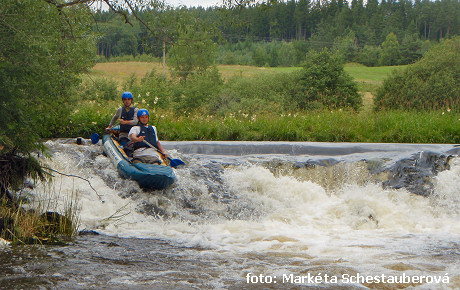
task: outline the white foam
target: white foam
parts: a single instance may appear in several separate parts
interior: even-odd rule
[[[276,175],[262,166],[233,166],[225,169],[222,178],[225,185],[236,197],[232,202],[237,206],[250,206],[254,214],[242,218],[226,219],[222,217],[187,219],[190,214],[172,202],[182,196],[162,196],[157,193],[137,193],[131,198],[122,198],[119,190],[103,181],[110,178],[122,183],[130,182],[117,179],[117,173],[105,157],[97,156],[93,165],[101,171],[95,175],[91,168],[79,167],[79,159],[69,158],[68,147],[64,152],[56,153],[51,165],[64,173],[80,175],[88,179],[103,199],[103,204],[85,180],[60,175],[54,182],[54,189],[61,196],[56,198],[77,198],[81,228],[93,229],[109,235],[130,237],[167,239],[174,243],[209,249],[215,253],[253,253],[270,252],[312,257],[312,259],[341,259],[344,264],[361,265],[362,271],[384,271],[389,261],[401,259],[417,265],[437,262],[418,254],[429,252],[438,245],[449,245],[460,238],[459,210],[460,158],[451,161],[451,169],[440,173],[435,179],[435,193],[428,198],[412,194],[404,189],[385,189],[379,184],[371,183],[359,185],[351,180],[338,188],[329,191],[315,183],[290,176]],[[182,179],[176,187],[194,187],[194,196],[200,206],[215,212],[223,211],[229,205],[213,202],[205,183],[184,170],[178,174]],[[153,203],[169,199],[171,205],[165,208],[168,218],[142,214],[138,211],[143,202]],[[458,263],[452,263],[445,271],[458,269]],[[167,194],[180,193],[180,189]]]

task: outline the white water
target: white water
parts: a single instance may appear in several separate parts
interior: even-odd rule
[[[264,275],[280,280],[283,275],[303,276],[310,274],[322,277],[326,274],[339,277],[338,285],[348,284],[339,278],[345,273],[352,275],[425,276],[448,277],[449,283],[413,284],[419,288],[426,289],[440,288],[451,289],[460,288],[460,158],[451,159],[451,169],[439,173],[434,179],[434,193],[428,197],[417,196],[404,189],[384,189],[379,182],[363,182],[361,177],[365,174],[357,162],[347,167],[347,177],[338,180],[334,186],[325,186],[322,181],[315,182],[302,175],[302,171],[282,174],[263,165],[244,161],[225,166],[217,165],[221,172],[218,181],[209,181],[209,175],[216,170],[196,175],[197,166],[175,170],[179,180],[172,188],[161,192],[141,192],[134,182],[119,179],[116,170],[96,146],[85,146],[49,141],[47,145],[54,149],[50,166],[62,173],[77,175],[89,180],[97,193],[92,190],[87,181],[77,178],[57,175],[52,188],[43,189],[40,200],[51,199],[56,211],[61,211],[73,200],[77,200],[80,229],[90,229],[110,236],[161,239],[175,245],[201,249],[201,255],[228,257],[229,263],[222,271],[241,280],[243,286],[247,281],[247,274]],[[181,155],[190,164],[210,164],[207,158]],[[162,214],[148,214],[145,205],[161,208]],[[215,188],[224,190],[232,197],[220,203],[221,193],[215,192]],[[184,201],[193,204],[194,211],[184,205]],[[314,284],[332,286],[324,282]],[[312,285],[304,281],[300,285]],[[356,287],[364,283],[353,283]],[[240,257],[234,261],[230,257]],[[181,153],[172,151],[176,155]]]

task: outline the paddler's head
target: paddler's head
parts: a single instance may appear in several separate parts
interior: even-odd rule
[[[141,123],[143,125],[147,125],[147,124],[149,120],[149,114],[148,110],[144,109],[140,109],[139,111],[138,109],[137,115],[139,123]]]
[[[133,99],[133,96],[131,92],[124,92],[122,95],[122,100],[125,107],[130,107],[132,103]]]

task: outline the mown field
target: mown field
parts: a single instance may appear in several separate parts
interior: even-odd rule
[[[142,62],[128,61],[126,62],[113,62],[97,63],[92,70],[91,73],[95,75],[110,78],[120,83],[124,81],[133,74],[139,78],[143,77],[153,69],[160,73],[164,72],[160,61],[156,62]],[[364,82],[376,86],[380,85],[383,81],[394,70],[403,68],[406,66],[378,67],[368,67],[358,64],[351,63],[345,65],[345,71],[351,75],[357,82]],[[219,65],[218,69],[224,79],[227,80],[232,76],[256,77],[261,74],[280,72],[290,72],[301,69],[298,67],[277,67],[273,68],[235,65]],[[169,69],[166,68],[167,75],[170,75]]]
[[[378,112],[373,111],[372,95],[394,69],[404,69],[404,67],[366,67],[355,64],[346,64],[345,69],[357,82],[363,98],[363,107],[357,112],[350,110],[325,110],[309,111],[243,114],[236,112],[228,112],[224,115],[201,114],[199,110],[184,112],[147,103],[143,98],[137,100],[138,107],[146,107],[153,112],[152,120],[158,128],[161,140],[222,140],[301,141],[342,142],[380,142],[403,143],[459,143],[460,114],[447,111],[433,111],[427,112],[398,110]],[[113,96],[113,100],[103,100],[87,104],[83,103],[73,116],[73,125],[78,124],[79,130],[70,130],[66,135],[79,136],[88,136],[94,132],[101,132],[107,125],[117,106],[122,105],[118,96]],[[122,84],[134,75],[138,80],[154,69],[161,75],[163,71],[161,63],[135,62],[97,63],[90,73],[92,77],[104,77],[115,81],[121,94]],[[236,75],[251,78],[257,78],[264,74],[270,74],[294,71],[301,68],[268,68],[232,65],[217,67],[225,81]],[[169,78],[169,70],[165,70]]]

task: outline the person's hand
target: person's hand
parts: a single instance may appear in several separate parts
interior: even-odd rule
[[[111,129],[111,127],[108,127],[104,130],[108,133],[109,133]]]
[[[130,124],[130,120],[127,120],[119,119],[119,123],[124,125],[129,124]]]
[[[145,137],[146,136],[138,136],[137,138],[137,142],[141,142],[144,141]]]

